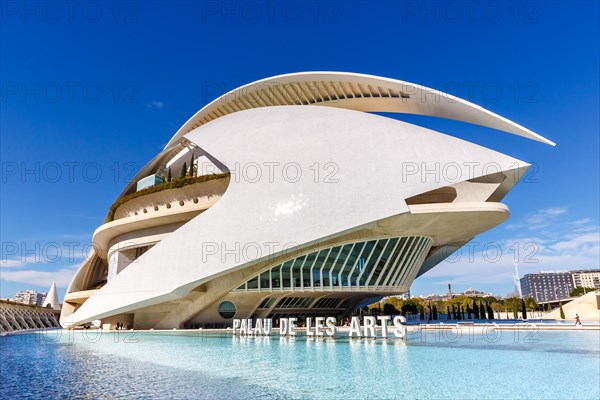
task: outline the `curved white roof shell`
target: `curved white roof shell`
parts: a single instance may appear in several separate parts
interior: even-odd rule
[[[213,101],[199,111],[184,124],[171,139],[165,148],[169,147],[186,134],[200,126],[225,115],[239,111],[253,108],[286,105],[316,105],[342,108],[366,112],[384,112],[413,114],[445,118],[479,125],[507,132],[554,146],[553,142],[522,126],[472,103],[454,96],[420,85],[399,80],[363,74],[342,72],[303,72],[276,76],[256,81],[233,90]]]
[[[280,75],[256,81],[235,89],[216,99],[201,109],[184,124],[173,136],[162,151],[143,167],[121,193],[120,197],[131,191],[136,182],[162,166],[190,143],[184,139],[186,134],[199,127],[226,115],[245,110],[264,107],[298,105],[303,106],[323,106],[346,109],[363,112],[385,112],[411,114],[445,118],[470,123],[503,131],[554,146],[555,143],[528,129],[503,117],[465,100],[424,86],[404,81],[364,74],[341,72],[304,72]]]

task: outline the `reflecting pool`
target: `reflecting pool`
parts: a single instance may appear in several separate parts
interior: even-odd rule
[[[478,399],[499,398],[524,399],[543,398],[599,399],[600,395],[600,331],[511,331],[446,333],[435,331],[409,332],[407,340],[351,339],[342,334],[333,339],[313,339],[300,335],[295,338],[265,337],[233,337],[228,333],[184,332],[143,332],[61,331],[0,337],[0,398],[175,398],[179,399],[206,398],[313,398],[348,399],[363,398]]]

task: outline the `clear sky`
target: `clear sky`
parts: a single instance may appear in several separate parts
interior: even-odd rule
[[[61,298],[95,231],[128,179],[161,150],[175,131],[197,110],[223,92],[255,80],[283,73],[317,70],[349,71],[385,76],[428,86],[462,97],[525,126],[558,143],[554,147],[478,126],[439,119],[398,115],[391,116],[460,137],[534,164],[532,171],[504,200],[513,212],[508,222],[476,238],[474,244],[413,283],[412,294],[443,293],[450,282],[457,291],[470,287],[503,295],[513,290],[513,257],[518,260],[520,273],[599,266],[599,97],[600,17],[598,1],[488,2],[355,1],[351,2],[223,2],[219,1],[75,2],[26,3],[6,1],[1,3],[0,67],[1,79],[1,229],[0,298],[12,297],[16,291],[29,288],[46,291],[55,279]]]

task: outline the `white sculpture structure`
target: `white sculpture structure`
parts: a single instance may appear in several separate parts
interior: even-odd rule
[[[55,281],[53,282],[44,301],[42,305],[42,307],[49,307],[53,309],[58,310],[60,309],[60,304],[58,298]]]
[[[284,75],[258,81],[225,94],[199,111],[176,132],[163,151],[156,155],[123,190],[104,223],[93,234],[94,249],[75,274],[65,297],[61,318],[64,327],[99,320],[104,324],[119,323],[141,329],[196,327],[206,324],[230,325],[233,318],[275,318],[289,316],[348,316],[358,307],[385,296],[407,292],[414,280],[473,238],[508,219],[508,207],[500,202],[527,170],[530,165],[495,151],[422,127],[371,113],[386,112],[427,115],[458,120],[501,130],[552,145],[550,141],[521,126],[469,102],[417,85],[380,77],[350,73],[314,72]],[[140,180],[155,175],[175,180],[161,184],[163,178]],[[158,186],[143,189],[145,182],[158,182]]]

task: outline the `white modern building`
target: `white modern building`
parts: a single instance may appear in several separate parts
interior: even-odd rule
[[[60,303],[59,303],[57,291],[55,282],[53,282],[47,295],[46,295],[42,304],[42,308],[43,307],[51,308],[55,310],[60,310]]]
[[[40,292],[35,291],[37,290],[24,290],[26,291],[16,292],[14,300],[15,302],[24,304],[28,305],[32,305],[41,306],[46,298],[46,293]]]
[[[226,94],[201,109],[178,130],[163,149],[136,176],[110,208],[106,221],[93,234],[94,250],[76,272],[63,303],[61,322],[65,327],[100,320],[103,325],[120,322],[127,328],[150,329],[229,325],[232,318],[333,315],[346,316],[360,306],[386,296],[407,293],[412,282],[469,240],[507,220],[509,209],[501,200],[527,171],[529,164],[489,149],[422,127],[376,114],[381,113],[417,114],[457,120],[503,131],[552,145],[547,139],[511,121],[464,100],[414,84],[386,78],[351,73],[311,72],[278,76],[251,83]]]
[[[587,270],[557,271],[542,271],[538,273],[530,274],[525,274],[520,280],[520,285],[523,298],[531,297],[538,302],[543,302],[569,298],[572,290],[578,287],[585,288],[589,290],[600,289],[600,270],[589,269]]]
[[[591,269],[587,270],[578,270],[570,271],[573,279],[573,286],[576,287],[591,288],[600,289],[600,269]]]

